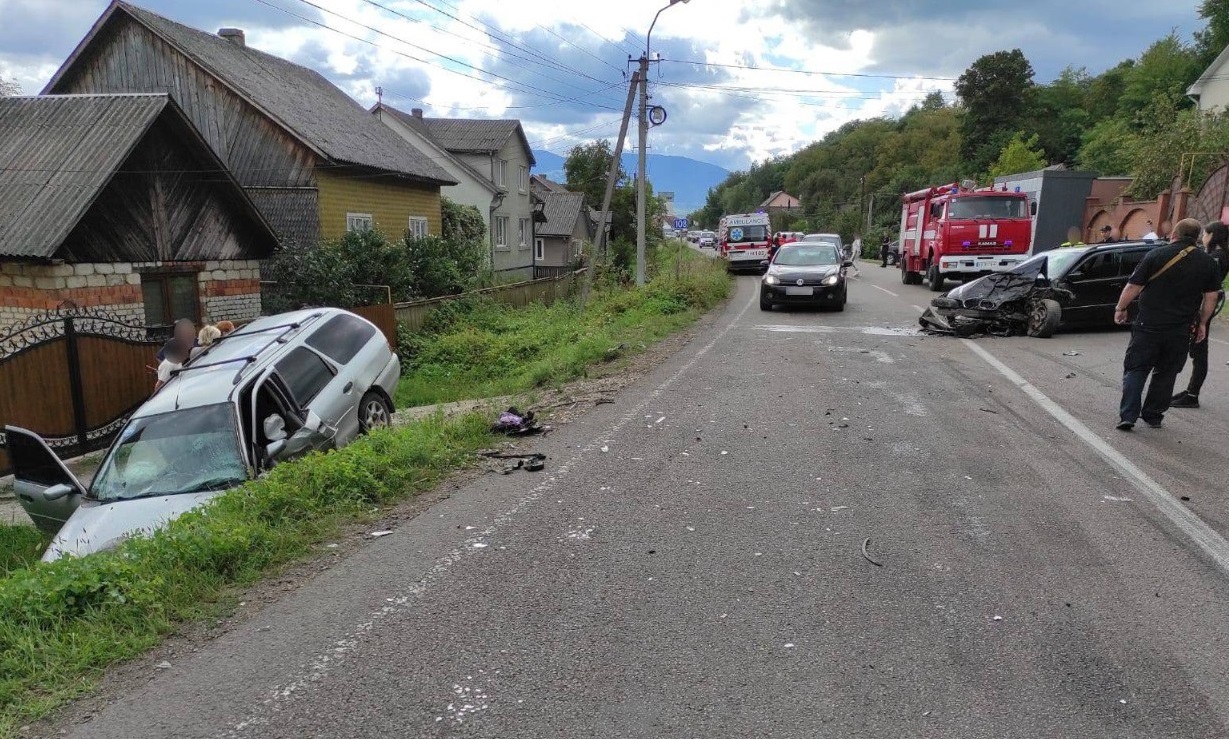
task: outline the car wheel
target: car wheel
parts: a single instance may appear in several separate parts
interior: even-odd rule
[[[764,296],[762,294],[759,303],[761,311],[772,311],[774,305],[769,301],[765,300]]]
[[[932,264],[927,272],[927,278],[929,282],[929,287],[932,292],[940,292],[943,290],[944,278],[940,272],[937,264]]]
[[[359,422],[362,433],[367,433],[375,429],[391,425],[391,410],[388,403],[380,393],[370,391],[363,396],[359,408]]]
[[[1050,338],[1059,328],[1061,321],[1061,305],[1052,299],[1043,299],[1034,302],[1030,314],[1027,332],[1029,336],[1040,338]]]

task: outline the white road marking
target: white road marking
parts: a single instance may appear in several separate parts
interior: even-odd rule
[[[386,605],[371,613],[343,638],[335,641],[331,647],[305,661],[306,667],[286,683],[270,689],[263,700],[251,707],[251,714],[220,735],[224,737],[235,737],[258,726],[269,725],[274,715],[304,692],[321,687],[334,667],[343,662],[358,648],[363,640],[393,614],[411,608],[413,599],[421,595],[432,585],[441,580],[452,566],[466,557],[475,555],[474,546],[487,546],[485,541],[538,500],[583,459],[601,448],[605,440],[599,435],[557,467],[555,472],[532,489],[509,509],[496,516],[492,524],[437,560],[419,581],[408,587],[405,593],[385,598]],[[636,419],[685,374],[739,323],[758,298],[754,291],[744,308],[678,370],[645,396],[612,426],[603,433],[611,437]]]
[[[1229,341],[1226,341],[1214,338],[1209,337],[1210,341],[1220,344],[1229,346]]]
[[[876,289],[895,297],[899,298],[899,295],[895,293],[877,285],[870,285]]]
[[[919,312],[923,312],[926,310],[925,309],[919,306],[915,305],[911,305],[911,307]]]
[[[1116,469],[1165,516],[1209,556],[1218,567],[1229,574],[1229,542],[1176,499],[1169,492],[1063,408],[986,350],[971,340],[966,339],[962,342],[971,350],[999,372]]]

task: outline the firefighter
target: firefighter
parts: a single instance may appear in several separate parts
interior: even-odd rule
[[[1073,226],[1068,229],[1067,236],[1067,240],[1059,246],[1064,247],[1081,246],[1085,244],[1082,240],[1080,227]]]

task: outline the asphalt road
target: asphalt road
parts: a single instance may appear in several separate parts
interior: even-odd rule
[[[78,737],[778,737],[1223,737],[1229,734],[1229,566],[1225,447],[1229,442],[1229,345],[1215,344],[1204,409],[1172,411],[1163,430],[1113,431],[1124,332],[970,341],[916,335],[916,315],[932,294],[865,263],[845,312],[759,311],[755,277],[740,278],[737,295],[687,346],[617,398],[537,444],[550,457],[547,473],[485,477],[360,550],[198,652],[182,658],[69,733]]]

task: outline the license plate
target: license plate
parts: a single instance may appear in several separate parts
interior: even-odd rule
[[[814,292],[814,287],[786,287],[786,294],[789,296],[811,296]]]
[[[767,258],[767,250],[763,249],[754,249],[752,250],[739,250],[730,252],[731,258],[739,260],[763,260]]]

